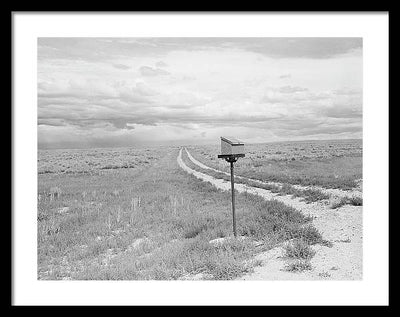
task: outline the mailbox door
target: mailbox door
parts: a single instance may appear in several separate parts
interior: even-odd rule
[[[230,154],[244,154],[244,145],[233,145],[235,146],[231,146],[232,153]]]
[[[232,145],[222,140],[221,141],[221,154],[224,155],[231,155],[232,153]]]

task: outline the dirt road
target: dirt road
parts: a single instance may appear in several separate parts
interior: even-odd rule
[[[362,190],[354,189],[350,191],[344,191],[339,189],[331,188],[325,188],[317,186],[311,186],[291,185],[296,189],[303,190],[312,189],[319,190],[326,194],[338,197],[340,198],[345,197],[351,198],[352,197],[362,197]],[[226,175],[230,176],[230,174],[210,167],[205,165],[194,158],[186,148],[184,148],[189,158],[193,163],[202,168],[225,174]],[[269,185],[281,186],[281,183],[273,182],[262,182],[258,180],[250,178],[240,176],[236,175],[235,178],[240,179],[249,180],[251,181]]]
[[[235,189],[239,192],[247,192],[261,196],[267,200],[276,199],[299,210],[306,215],[314,216],[313,224],[322,234],[325,239],[333,243],[332,247],[317,245],[312,248],[317,252],[311,260],[312,270],[294,273],[282,271],[287,262],[283,255],[283,247],[278,247],[258,255],[257,259],[262,260],[262,266],[255,268],[254,273],[243,276],[240,280],[327,280],[362,280],[362,206],[355,206],[345,205],[336,209],[331,209],[327,204],[319,202],[313,203],[305,203],[299,198],[288,196],[280,196],[267,190],[253,187],[243,184],[235,184]],[[182,161],[182,148],[177,159],[179,166],[188,173],[203,181],[207,181],[222,190],[230,190],[230,182],[196,171],[190,168]],[[197,161],[196,164],[205,169],[212,169]],[[188,152],[188,158],[195,162],[193,158]]]

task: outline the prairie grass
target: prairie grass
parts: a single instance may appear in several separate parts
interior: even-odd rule
[[[311,203],[323,200],[327,200],[330,196],[317,189],[299,189],[289,184],[278,185],[266,183],[262,183],[249,179],[235,177],[235,183],[243,184],[258,188],[264,189],[270,191],[279,195],[291,195],[294,197],[300,197],[307,203]],[[182,156],[186,165],[195,170],[217,178],[227,180],[225,181],[230,181],[230,176],[224,173],[202,168],[195,164],[187,158],[187,154],[183,152]]]
[[[303,259],[308,259],[312,258],[315,254],[315,251],[311,249],[311,248],[307,242],[302,239],[296,239],[284,245],[285,254],[288,258]]]
[[[361,206],[363,205],[363,201],[362,197],[358,197],[354,196],[350,198],[349,197],[348,202],[349,204],[355,206]]]
[[[358,206],[362,206],[363,204],[363,199],[360,197],[354,196],[349,198],[347,197],[333,199],[330,203],[330,208],[332,209],[336,209],[348,204],[349,205]]]
[[[158,159],[166,149],[157,147],[150,149],[116,148],[111,149],[103,148],[96,149],[40,150],[38,153],[38,174],[51,174],[55,173],[80,174],[98,174],[104,171],[110,170],[139,168],[144,165],[148,165]]]
[[[235,165],[235,173],[238,175],[263,181],[275,182],[306,186],[319,186],[327,188],[338,188],[344,190],[349,190],[357,187],[357,180],[362,178],[362,140],[328,140],[322,141],[283,142],[262,144],[249,144],[245,146],[246,157],[239,160]],[[228,172],[230,167],[221,160],[216,159],[216,154],[220,152],[219,145],[189,147],[191,155],[204,164],[214,168]]]
[[[48,173],[39,175],[39,195],[45,198],[38,201],[38,279],[59,279],[68,278],[84,280],[91,279],[105,280],[137,279],[141,280],[156,279],[179,279],[188,275],[203,274],[205,279],[232,279],[251,270],[255,263],[248,261],[258,252],[271,248],[287,239],[302,238],[317,243],[323,239],[311,223],[311,218],[305,216],[298,211],[277,201],[265,201],[260,197],[244,193],[236,196],[237,225],[239,234],[249,239],[229,241],[219,246],[210,245],[209,240],[232,236],[231,198],[229,192],[220,191],[208,183],[202,182],[180,169],[176,162],[178,151],[168,149],[150,167],[146,164],[134,169],[115,169],[103,174],[92,174]],[[56,185],[63,193],[52,201],[45,195]],[[255,249],[252,240],[264,241],[263,247]]]
[[[287,264],[284,268],[285,271],[289,272],[298,273],[308,270],[312,270],[312,266],[310,262],[307,260],[297,260],[297,261]]]

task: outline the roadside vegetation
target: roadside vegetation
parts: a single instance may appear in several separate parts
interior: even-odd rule
[[[129,169],[140,168],[146,165],[150,165],[154,161],[158,159],[163,152],[165,152],[165,148],[138,149],[126,148],[101,148],[97,149],[74,149],[40,150],[38,153],[38,174],[51,174],[55,173],[78,174],[98,174],[104,171],[119,169]]]
[[[245,145],[246,157],[239,160],[235,166],[235,173],[241,176],[267,182],[275,182],[306,186],[318,186],[326,188],[337,188],[343,190],[351,190],[358,186],[357,180],[362,179],[362,140],[333,140],[327,141],[282,142],[263,144],[251,144]],[[221,160],[216,157],[215,153],[219,153],[219,145],[211,146],[189,147],[191,155],[199,161],[211,167],[229,173],[228,167]]]
[[[301,239],[295,239],[292,241],[287,243],[284,248],[285,252],[285,255],[289,258],[304,259],[308,259],[312,258],[315,254],[315,251],[311,249],[310,245],[305,240]]]
[[[289,263],[286,266],[285,264],[284,270],[289,272],[296,273],[300,273],[307,270],[312,270],[312,266],[310,262],[306,260],[297,260],[297,261]]]
[[[144,163],[136,168],[117,168],[94,174],[70,173],[46,173],[38,175],[38,278],[43,279],[116,280],[181,279],[190,278],[200,274],[203,279],[232,279],[252,270],[259,263],[251,260],[255,254],[274,247],[291,239],[299,239],[308,245],[325,243],[320,233],[312,224],[312,219],[278,201],[266,201],[260,197],[246,193],[236,195],[237,224],[238,232],[244,239],[228,239],[225,243],[214,245],[209,242],[214,239],[232,236],[232,225],[230,193],[218,190],[209,183],[202,182],[180,169],[176,163],[178,151],[169,149],[157,156],[151,164]]]
[[[240,177],[235,177],[235,183],[243,184],[248,185],[252,187],[261,188],[270,191],[279,195],[291,195],[294,197],[301,197],[306,203],[310,203],[323,200],[328,200],[330,196],[317,189],[299,189],[289,184],[278,185],[260,182]],[[182,156],[184,159],[186,165],[195,170],[209,175],[215,178],[223,179],[230,182],[230,176],[222,172],[217,172],[209,169],[205,169],[200,167],[189,160],[185,151],[183,151]]]
[[[363,198],[354,196],[349,198],[348,197],[338,198],[331,200],[330,204],[330,208],[332,209],[336,209],[341,207],[345,205],[362,206],[363,204]]]

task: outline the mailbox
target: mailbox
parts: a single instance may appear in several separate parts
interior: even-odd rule
[[[244,156],[244,143],[234,138],[230,137],[221,137],[221,155],[223,155]]]
[[[218,155],[218,158],[224,159],[230,163],[231,179],[232,206],[233,224],[233,233],[235,238],[237,237],[236,228],[235,205],[234,181],[234,163],[241,157],[245,157],[244,150],[244,143],[234,138],[230,137],[221,137],[221,155]]]

